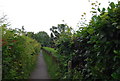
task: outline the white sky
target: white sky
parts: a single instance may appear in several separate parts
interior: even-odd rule
[[[72,28],[77,29],[77,24],[80,20],[82,14],[85,12],[87,13],[87,16],[86,16],[88,20],[90,19],[91,15],[89,12],[90,12],[90,2],[87,2],[90,0],[0,0],[0,14],[4,14],[7,15],[8,20],[11,24],[11,27],[14,28],[21,28],[23,25],[26,31],[40,32],[38,31],[46,31],[49,35],[50,33],[49,29],[53,26],[57,26],[55,25],[63,23],[62,20],[66,20],[65,21],[68,25],[74,27]],[[97,0],[103,4],[101,5],[106,7],[108,6],[107,2],[110,1],[118,1],[116,0]],[[94,1],[96,0],[92,0],[90,1]]]

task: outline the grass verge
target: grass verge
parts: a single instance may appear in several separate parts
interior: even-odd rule
[[[48,47],[44,47],[42,48],[53,54],[55,54],[57,51],[53,48]]]
[[[51,79],[57,79],[58,64],[56,63],[55,63],[50,55],[43,51],[43,54],[45,61],[47,65],[48,72]]]

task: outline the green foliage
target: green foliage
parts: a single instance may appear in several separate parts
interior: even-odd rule
[[[73,34],[72,31],[71,27],[65,24],[58,24],[58,28],[53,26],[50,30],[52,31],[51,36],[50,43],[52,44],[51,47],[53,47],[57,50],[54,50],[53,48],[45,47],[42,48],[47,51],[53,55],[51,56],[46,54],[44,52],[44,56],[48,65],[49,75],[50,73],[51,78],[62,79],[79,79],[82,81],[99,81],[97,80],[104,81],[116,81],[120,80],[120,41],[120,2],[119,0],[118,4],[114,4],[112,1],[107,9],[103,8],[101,9],[96,5],[101,5],[98,2],[90,4],[95,7],[90,8],[93,10],[91,12],[93,16],[90,21],[88,25],[82,25],[77,32]],[[50,45],[46,42],[48,42],[48,35],[44,32],[39,32],[38,34],[34,35],[34,33],[28,33],[28,37],[24,36],[24,33],[25,34],[23,30],[15,31],[17,30],[9,29],[5,28],[6,25],[2,25],[3,29],[3,44],[3,74],[3,78],[6,79],[26,79],[33,68],[35,64],[36,59],[36,55],[39,51],[39,47],[40,45],[34,40],[30,38],[29,37],[31,37],[42,43],[43,46],[45,46]],[[53,65],[53,58],[52,56],[55,56],[55,58],[59,60],[59,64],[55,65]],[[86,14],[85,12],[82,16],[84,17]],[[98,12],[100,13],[98,16]],[[84,22],[81,23],[84,24]]]
[[[34,39],[35,37],[35,36],[34,32],[27,32],[26,36],[30,37]]]
[[[46,32],[42,31],[40,32],[39,32],[35,34],[32,32],[28,32],[27,35],[38,41],[40,43],[41,43],[42,46],[50,46],[49,42],[50,44],[50,38],[48,34]]]
[[[72,43],[71,39],[72,35],[72,29],[71,28],[67,26],[64,30],[64,32],[61,32],[58,39],[55,41],[56,48],[57,50],[57,54],[56,52],[57,56],[56,54],[58,61],[59,59],[59,70],[57,74],[58,74],[58,79],[63,79],[67,78],[70,79],[71,77],[70,75],[69,77],[69,72],[67,72],[68,70],[67,66],[67,62],[72,58],[72,55],[70,53],[74,51],[70,49],[72,49]]]
[[[52,31],[51,36],[51,47],[55,47],[56,45],[55,46],[55,41],[57,41],[59,39],[60,35],[66,32],[71,33],[72,28],[70,26],[69,28],[67,24],[58,24],[58,26],[57,27],[53,26],[54,27],[50,28],[51,33]]]
[[[2,58],[3,62],[2,69],[3,67],[2,78],[5,79],[28,79],[32,70],[33,70],[36,64],[37,56],[39,54],[40,48],[40,44],[36,41],[24,35],[20,29],[19,30],[13,29],[8,29],[4,24],[2,27],[1,25],[2,31]]]
[[[46,63],[47,65],[48,72],[51,79],[57,79],[58,75],[57,73],[59,69],[58,68],[58,64],[56,63],[55,62],[51,56],[49,55],[44,51],[43,50],[43,55]],[[52,51],[54,50],[50,48]]]
[[[57,51],[53,48],[48,47],[44,47],[42,48],[53,54],[56,54]]]
[[[57,51],[57,54],[60,55],[59,60],[61,61],[59,65],[60,70],[59,71],[59,78],[62,79],[81,79],[81,81],[97,81],[98,79],[101,81],[106,81],[110,80],[111,81],[120,80],[120,67],[119,69],[120,63],[120,42],[119,44],[120,38],[120,2],[117,3],[119,4],[114,4],[112,1],[107,9],[103,8],[104,9],[98,9],[98,12],[100,12],[100,15],[94,14],[89,24],[85,27],[81,27],[77,32],[73,34],[65,29],[65,31],[61,33],[60,33],[58,38],[55,42],[56,47]],[[70,61],[72,62],[70,72],[68,69],[68,62]]]

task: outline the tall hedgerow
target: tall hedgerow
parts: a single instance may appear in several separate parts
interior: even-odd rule
[[[106,81],[110,80],[111,81],[120,80],[120,38],[120,2],[117,3],[119,4],[114,4],[114,2],[112,2],[108,5],[110,6],[106,9],[104,8],[102,9],[98,8],[98,12],[100,12],[100,14],[94,14],[89,24],[85,27],[81,27],[75,34],[71,35],[67,34],[67,32],[63,34],[61,34],[56,43],[57,48],[58,52],[57,53],[62,56],[61,57],[60,59],[62,64],[59,65],[60,69],[58,73],[58,78],[63,79],[79,79],[82,81],[98,81],[98,80],[102,81]],[[67,67],[71,65],[71,67]],[[97,12],[92,12],[95,13]]]
[[[40,45],[37,41],[30,38],[24,35],[24,34],[21,29],[17,30],[18,29],[13,29],[7,28],[5,24],[1,26],[2,30],[2,39],[0,39],[2,42],[2,69],[3,67],[2,75],[2,79],[28,79],[32,70],[33,70],[36,64],[37,56],[39,53],[40,49]]]

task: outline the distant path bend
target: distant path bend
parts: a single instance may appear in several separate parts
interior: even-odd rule
[[[35,69],[32,73],[30,79],[50,79],[48,75],[46,63],[45,64],[44,58],[42,52],[42,50],[38,56],[38,59],[36,68]]]

